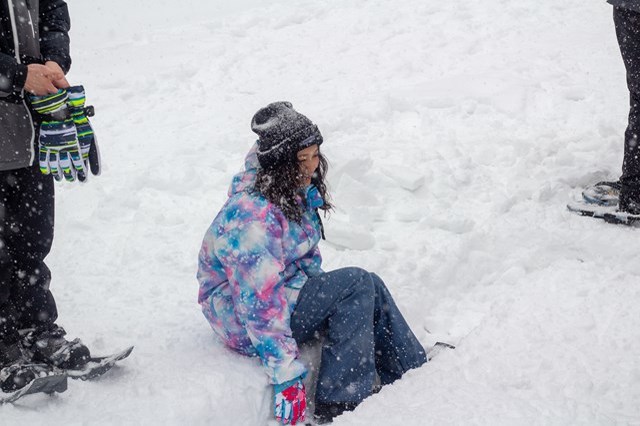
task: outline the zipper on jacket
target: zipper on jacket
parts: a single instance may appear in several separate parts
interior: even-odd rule
[[[9,11],[13,36],[14,44],[14,52],[17,63],[21,64],[20,54],[19,41],[17,30],[17,26],[15,18],[15,14],[13,0],[7,0]],[[30,165],[32,165],[34,160],[35,154],[34,146],[35,132],[32,116],[28,106],[27,106],[24,94],[24,87],[21,91],[22,99],[22,103],[26,110],[30,121],[32,122],[31,127],[32,133],[29,145],[30,155]],[[31,19],[30,10],[29,15]]]

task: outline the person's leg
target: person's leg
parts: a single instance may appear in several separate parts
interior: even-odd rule
[[[398,379],[408,370],[419,367],[427,362],[426,352],[412,331],[396,305],[392,297],[381,278],[375,274],[370,274],[375,290],[374,328],[376,369],[382,385],[389,384]]]
[[[622,186],[620,194],[620,209],[640,214],[640,139],[639,135],[640,129],[640,13],[614,6],[613,14],[616,33],[622,57],[626,68],[627,84],[630,95],[630,109],[627,128],[625,132],[625,145],[621,180]]]
[[[5,333],[13,335],[18,329],[51,326],[57,318],[57,311],[54,299],[49,289],[51,274],[44,261],[52,245],[54,221],[54,189],[52,176],[42,175],[37,166],[0,173],[0,214],[2,218],[2,226],[0,230],[0,261],[2,268],[0,275],[0,285],[2,296],[0,296],[0,316],[7,318],[2,327]]]
[[[49,251],[53,234],[53,182],[51,177],[42,176],[36,167],[0,172],[0,367],[2,371],[0,375],[0,389],[5,392],[13,391],[22,387],[35,378],[35,373],[27,365],[32,362],[32,354],[24,349],[18,330],[42,324],[53,324],[57,315],[55,303],[48,289],[50,274],[43,260]]]
[[[316,414],[321,413],[322,418],[329,419],[347,410],[351,410],[372,393],[376,372],[380,377],[382,384],[388,384],[400,378],[407,370],[421,366],[426,362],[426,353],[407,324],[382,280],[377,276],[359,268],[344,268],[310,279],[300,293],[291,321],[293,336],[299,344],[318,338],[318,333],[326,333],[316,392]]]
[[[7,245],[6,236],[10,231],[10,227],[13,205],[14,194],[10,185],[14,177],[12,172],[3,170],[0,174],[0,342],[7,344],[11,344],[17,341],[19,337],[17,330],[17,325],[18,313],[14,308],[12,297],[14,284],[12,278],[14,269]],[[4,359],[0,359],[3,365],[11,360]]]
[[[63,368],[80,368],[90,359],[90,351],[79,339],[68,341],[65,337],[66,331],[55,324],[58,315],[55,301],[49,289],[51,274],[44,261],[52,246],[54,230],[54,182],[51,175],[43,175],[40,171],[37,163],[33,167],[2,173],[0,188],[4,214],[3,225],[0,237],[3,243],[1,259],[7,267],[2,275],[0,285],[3,294],[0,300],[0,317],[5,316],[9,319],[4,326],[5,332],[15,338],[17,330],[25,330],[26,334],[22,341],[32,355],[34,361],[50,364]]]
[[[291,328],[295,339],[300,344],[312,340],[320,333],[326,333],[322,350],[321,361],[316,391],[316,406],[331,404],[341,404],[345,407],[352,408],[371,394],[375,378],[374,335],[374,305],[375,293],[373,284],[369,273],[359,268],[343,268],[309,279],[302,289],[298,298],[296,307],[291,318]]]

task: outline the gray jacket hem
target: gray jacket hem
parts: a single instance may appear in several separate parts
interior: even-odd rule
[[[13,170],[30,167],[31,165],[29,159],[25,160],[21,159],[22,160],[18,160],[7,162],[1,162],[0,160],[0,171],[6,171]]]

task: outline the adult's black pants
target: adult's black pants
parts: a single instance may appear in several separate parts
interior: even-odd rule
[[[640,191],[640,148],[639,144],[640,122],[640,13],[635,11],[618,7],[614,7],[613,15],[617,38],[626,70],[627,84],[630,95],[630,109],[627,128],[625,132],[625,147],[621,181],[625,184],[631,185],[636,191]]]
[[[9,343],[19,338],[17,330],[53,324],[57,318],[57,311],[54,299],[49,289],[51,274],[44,261],[51,248],[54,231],[54,183],[52,177],[43,175],[36,162],[35,166],[9,171],[0,171],[0,340]]]

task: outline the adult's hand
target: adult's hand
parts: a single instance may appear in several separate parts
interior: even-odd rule
[[[62,78],[57,79],[53,80],[53,83],[58,89],[65,88],[65,89],[70,87],[69,83],[64,75],[64,73],[59,64],[53,61],[47,61],[44,65],[48,68],[53,72],[62,74]]]
[[[58,81],[64,78],[64,73],[61,71],[52,70],[51,68],[44,65],[36,64],[31,64],[27,66],[28,70],[24,88],[28,92],[37,96],[45,96],[49,94],[53,94],[58,92],[58,88],[54,85],[54,81]]]

